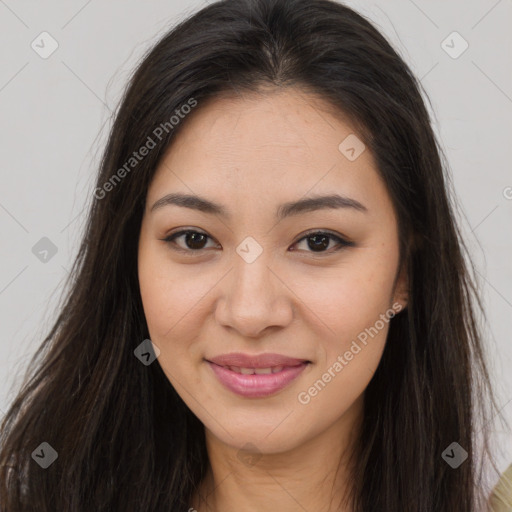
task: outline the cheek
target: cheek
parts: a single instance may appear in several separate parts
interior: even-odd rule
[[[343,337],[343,335],[372,325],[390,306],[390,300],[395,274],[395,268],[392,261],[382,259],[380,262],[373,258],[359,258],[355,257],[352,264],[340,266],[327,273],[323,271],[315,275],[311,273],[295,276],[294,281],[294,290],[303,301],[304,305],[314,313],[335,336]]]
[[[169,331],[171,332],[180,320],[199,298],[194,297],[200,293],[200,281],[196,279],[194,283],[186,278],[186,273],[177,268],[165,254],[161,247],[157,247],[149,241],[139,249],[138,268],[139,286],[145,315],[150,332],[155,339],[152,341],[162,340]]]
[[[191,382],[191,376],[195,374],[191,362],[190,352],[194,347],[193,340],[198,338],[194,331],[200,323],[197,318],[201,297],[205,294],[201,290],[200,281],[197,277],[188,279],[169,262],[169,261],[154,255],[141,255],[139,262],[139,283],[142,302],[150,338],[160,351],[158,363],[170,382],[182,397],[186,391],[180,384],[187,381],[187,389]]]
[[[318,333],[322,332],[317,354],[320,375],[329,370],[337,376],[333,389],[349,381],[361,392],[378,365],[385,345],[390,320],[394,315],[390,303],[395,275],[395,261],[398,256],[393,253],[386,254],[368,250],[354,255],[346,264],[314,276],[306,275],[296,281],[298,289],[297,295],[308,298],[304,302],[303,315],[308,315],[317,327]],[[339,365],[332,367],[338,361]],[[356,385],[360,380],[361,386]],[[339,355],[343,361],[338,360]]]
[[[381,265],[374,264],[372,268],[353,266],[349,272],[337,272],[338,278],[327,281],[324,287],[309,295],[308,305],[322,320],[329,330],[321,329],[326,335],[322,337],[318,346],[317,359],[318,366],[305,384],[297,398],[299,410],[307,411],[309,418],[322,417],[322,425],[333,422],[351,408],[367,387],[379,364],[385,345],[390,321],[394,314],[389,303],[394,278],[394,274]],[[321,428],[311,419],[314,428]]]
[[[198,275],[197,268],[193,265],[179,265],[171,261],[160,248],[149,248],[139,251],[139,283],[144,312],[148,327],[150,338],[160,350],[159,362],[163,369],[175,374],[185,370],[186,364],[200,356],[199,346],[196,340],[200,339],[200,335],[208,316],[208,297],[218,278],[216,275]]]

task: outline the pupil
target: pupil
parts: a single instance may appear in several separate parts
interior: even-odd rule
[[[327,248],[329,244],[329,237],[325,235],[313,235],[307,238],[310,240],[314,240],[314,244],[308,243],[309,247],[313,250],[316,251]],[[321,241],[320,244],[317,245],[317,241]]]
[[[189,247],[195,249],[202,249],[201,242],[199,242],[199,246],[195,246],[194,243],[197,243],[199,238],[201,237],[205,238],[205,235],[201,233],[188,233],[186,236],[186,242]]]

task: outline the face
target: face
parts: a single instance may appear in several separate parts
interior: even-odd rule
[[[341,426],[360,412],[364,392],[379,363],[385,344],[390,320],[405,304],[405,283],[399,270],[398,226],[391,200],[368,149],[363,149],[350,125],[319,99],[293,89],[260,95],[219,99],[196,108],[162,160],[149,188],[139,241],[138,267],[141,296],[151,339],[161,352],[157,361],[186,404],[203,423],[208,434],[236,449],[250,443],[263,453],[288,451],[327,431]],[[169,193],[197,196],[203,200],[168,198]],[[333,195],[325,202],[294,203]],[[235,353],[247,356],[245,360],[221,358]]]

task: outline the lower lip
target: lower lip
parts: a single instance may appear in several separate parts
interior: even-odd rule
[[[303,363],[297,366],[289,367],[284,367],[280,372],[268,374],[254,374],[250,375],[242,374],[233,371],[228,368],[220,366],[211,362],[207,361],[218,379],[226,388],[235,393],[242,396],[252,398],[259,398],[269,396],[281,390],[302,373],[309,363]]]

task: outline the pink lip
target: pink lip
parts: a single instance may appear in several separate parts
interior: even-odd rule
[[[264,354],[257,356],[250,356],[238,353],[232,353],[207,360],[215,375],[226,388],[239,395],[250,398],[259,398],[269,396],[281,390],[302,373],[309,361],[273,354]],[[250,375],[237,373],[226,366],[233,366],[245,368],[266,368],[276,366],[283,366],[282,370],[276,373],[266,374],[254,374]]]

